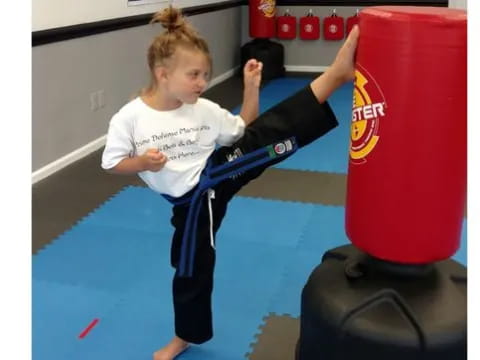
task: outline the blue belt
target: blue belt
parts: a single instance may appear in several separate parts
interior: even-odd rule
[[[181,205],[190,203],[183,235],[180,257],[177,275],[181,277],[191,277],[193,273],[193,267],[196,244],[196,236],[202,196],[210,189],[224,180],[277,159],[288,156],[297,150],[298,146],[294,137],[266,146],[247,154],[241,156],[229,162],[216,166],[212,166],[212,157],[210,157],[205,168],[202,172],[197,186],[186,194],[178,198],[175,198],[164,194],[163,196],[174,205]],[[212,219],[210,218],[211,225],[212,227]]]

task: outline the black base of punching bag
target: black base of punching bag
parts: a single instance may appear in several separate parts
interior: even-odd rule
[[[268,80],[284,76],[285,75],[284,60],[284,48],[281,44],[271,41],[268,39],[256,38],[242,46],[241,51],[241,62],[240,75],[244,74],[242,71],[245,64],[249,59],[254,58],[263,63],[262,80]]]
[[[302,292],[300,333],[296,353],[296,360],[349,360],[354,359],[379,360],[462,360],[467,358],[466,334],[467,330],[467,281],[466,268],[452,259],[423,266],[399,265],[374,259],[350,244],[336,248],[325,253],[320,264],[312,273]]]

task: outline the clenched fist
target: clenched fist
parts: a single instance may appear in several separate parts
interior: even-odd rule
[[[243,70],[244,74],[244,86],[247,88],[251,86],[258,87],[260,86],[262,69],[263,67],[263,63],[258,61],[255,59],[251,59],[246,62],[246,63]]]
[[[149,171],[156,172],[160,171],[164,166],[168,159],[166,155],[162,153],[157,149],[153,148],[147,150],[144,154],[140,156],[144,169]]]

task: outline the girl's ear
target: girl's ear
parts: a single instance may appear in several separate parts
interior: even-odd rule
[[[164,66],[156,66],[155,69],[155,76],[158,83],[167,80],[168,74],[167,68]]]

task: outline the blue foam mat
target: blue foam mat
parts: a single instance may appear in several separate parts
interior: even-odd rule
[[[259,112],[262,113],[280,102],[309,84],[312,80],[311,78],[293,77],[286,77],[272,80],[260,90],[259,107]],[[241,107],[238,106],[232,110],[232,113],[237,114],[240,112]]]
[[[78,343],[74,352],[70,354],[69,359],[76,360],[93,359],[125,359],[151,360],[153,352],[163,344],[165,344],[171,339],[173,326],[173,314],[171,302],[171,295],[169,291],[164,293],[162,297],[151,297],[142,293],[128,292],[122,296],[122,301],[115,307],[115,311],[108,314],[102,318],[94,333],[88,335],[85,340]]]
[[[295,245],[314,208],[314,204],[309,204],[294,202],[275,202],[273,203],[288,204],[288,206],[272,206],[271,200],[265,200],[242,197],[236,197],[228,209],[227,214],[218,233],[219,241],[224,237],[238,241],[257,241],[267,245]]]
[[[172,270],[169,264],[171,229],[167,231],[170,215],[169,204],[146,188],[128,187],[33,257],[33,358],[38,360],[83,359],[150,360],[153,351],[167,342],[173,334],[173,321],[171,291]],[[327,250],[348,242],[343,229],[344,208],[300,203],[235,197],[231,202],[227,216],[217,238],[217,263],[213,301],[215,337],[209,343],[193,347],[183,354],[180,359],[240,360],[245,358],[263,317],[271,312],[298,316],[301,290],[313,268],[320,263],[321,256]],[[94,318],[100,318],[100,322],[84,340],[77,339],[78,335]],[[462,235],[462,246],[455,256],[462,263],[466,263],[466,230]]]
[[[163,234],[170,236],[172,229],[169,220],[171,216],[171,209],[164,199],[148,188],[129,186],[120,191],[115,198],[114,204],[107,200],[100,208],[95,210],[93,216],[86,217],[81,221],[85,224],[99,225],[103,226],[112,225],[121,229],[130,229]],[[120,196],[124,191],[128,192],[128,196]]]
[[[34,279],[65,284],[71,284],[117,292],[123,292],[144,276],[152,262],[161,262],[168,267],[168,260],[158,254],[169,254],[170,242],[170,237],[157,233],[143,232],[139,230],[127,230],[120,227],[84,224],[80,223],[73,229],[62,236],[51,245],[33,258],[32,269]]]
[[[99,323],[90,331],[86,338],[96,337],[96,332],[103,320],[114,308],[119,300],[118,296],[107,292],[78,286],[46,282],[33,279],[32,284],[32,348],[35,359],[68,359],[71,352],[75,350],[81,341],[78,337],[94,319],[100,319]]]

